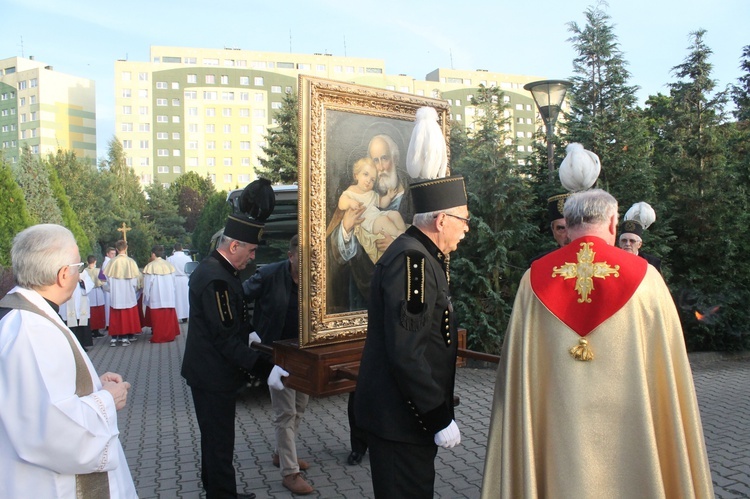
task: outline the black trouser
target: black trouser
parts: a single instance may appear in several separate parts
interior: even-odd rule
[[[201,436],[201,477],[207,499],[233,499],[237,498],[235,471],[233,462],[235,426],[236,392],[218,392],[201,390],[191,387],[197,420],[199,425]]]
[[[367,433],[370,455],[370,462],[374,494],[377,499],[407,498],[412,499],[432,499],[434,495],[434,489],[435,469],[434,462],[437,452],[436,444],[418,445],[382,439],[371,433]]]
[[[355,392],[353,391],[349,393],[348,406],[348,417],[350,428],[350,433],[351,451],[364,455],[367,451],[368,446],[367,441],[367,432],[360,428],[356,425],[354,409]]]

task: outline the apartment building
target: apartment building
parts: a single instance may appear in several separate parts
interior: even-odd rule
[[[115,61],[115,133],[123,145],[128,161],[144,185],[159,182],[167,186],[183,173],[191,171],[211,178],[218,189],[229,190],[246,185],[255,178],[255,168],[262,157],[268,129],[276,126],[275,117],[286,93],[296,92],[298,76],[304,74],[448,100],[452,107],[452,118],[472,128],[476,111],[470,103],[480,84],[500,87],[510,108],[507,112],[509,144],[517,143],[518,159],[521,163],[531,150],[532,138],[538,119],[531,94],[523,90],[523,84],[543,78],[478,71],[435,70],[422,81],[405,75],[387,75],[384,60],[336,56],[329,54],[304,54],[260,52],[229,48],[217,49],[151,46],[149,61]]]
[[[48,64],[30,58],[14,57],[0,60],[0,149],[6,159],[12,163],[17,162],[22,149],[27,143],[32,153],[43,155],[56,152],[58,148],[74,151],[78,157],[96,161],[96,130],[95,81],[58,72]]]

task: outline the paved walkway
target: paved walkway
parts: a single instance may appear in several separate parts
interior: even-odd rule
[[[129,347],[109,347],[107,338],[95,339],[95,345],[89,354],[100,373],[107,370],[120,373],[133,385],[127,407],[118,413],[121,438],[140,498],[203,498],[199,477],[199,434],[189,389],[179,374],[187,324],[182,324],[183,334],[172,344],[150,344],[146,334]],[[713,354],[701,354],[691,357],[717,498],[750,497],[750,356],[728,358]],[[311,400],[299,432],[298,453],[312,465],[305,475],[316,490],[310,497],[333,498],[373,498],[367,455],[360,466],[348,466],[349,441],[346,394]],[[452,450],[440,449],[437,458],[436,498],[479,498],[487,432],[495,375],[492,368],[463,368],[458,370],[456,391],[462,400],[456,415],[462,434],[462,445]],[[245,389],[239,398],[235,449],[238,489],[257,493],[258,498],[288,498],[292,494],[281,485],[280,471],[271,464],[271,455],[274,445],[270,401],[266,387]]]

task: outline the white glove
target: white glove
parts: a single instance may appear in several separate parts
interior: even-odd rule
[[[285,389],[281,378],[289,376],[289,373],[279,366],[275,365],[272,370],[268,378],[267,382],[268,386],[278,391]]]
[[[249,336],[249,340],[248,344],[251,345],[253,342],[262,343],[261,339],[257,333],[258,332],[252,331]]]
[[[434,439],[435,444],[444,448],[452,448],[460,443],[461,439],[459,428],[453,419],[450,424],[450,425],[436,433]]]

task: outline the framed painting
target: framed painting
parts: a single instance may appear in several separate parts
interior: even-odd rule
[[[415,181],[406,172],[406,158],[417,109],[427,106],[435,108],[444,138],[448,140],[449,105],[446,101],[329,80],[301,76],[299,84],[300,120],[299,166],[300,302],[301,348],[365,338],[367,325],[367,305],[370,281],[377,260],[393,239],[409,225],[412,217],[408,186]]]

